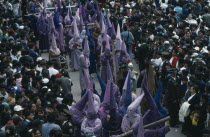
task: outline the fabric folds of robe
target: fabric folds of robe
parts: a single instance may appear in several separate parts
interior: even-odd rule
[[[71,50],[71,65],[73,69],[78,70],[79,70],[80,66],[79,65],[79,58],[81,54],[81,44],[82,42],[80,38],[79,37],[78,41],[75,41],[74,38],[72,38],[69,43],[69,46]],[[79,42],[78,43],[80,46],[76,48],[73,46],[75,42]]]

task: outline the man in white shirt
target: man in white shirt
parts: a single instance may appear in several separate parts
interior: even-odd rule
[[[49,61],[48,66],[49,64],[49,70],[48,68],[50,77],[53,75],[55,75],[59,73],[59,71],[58,70],[54,68],[54,65],[52,61]]]
[[[159,68],[160,71],[161,67],[161,66],[163,62],[161,57],[161,53],[159,52],[157,52],[155,56],[156,58],[151,60],[154,66]]]

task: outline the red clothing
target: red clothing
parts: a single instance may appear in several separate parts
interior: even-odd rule
[[[171,58],[170,61],[171,64],[173,68],[176,68],[178,60],[179,60],[177,56],[175,56]]]

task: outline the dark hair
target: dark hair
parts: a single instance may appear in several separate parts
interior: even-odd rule
[[[192,87],[195,91],[197,94],[199,90],[199,88],[197,85],[193,85]]]
[[[49,134],[50,137],[62,137],[63,135],[62,136],[62,131],[57,129],[52,129]]]
[[[51,123],[55,122],[56,118],[55,114],[53,113],[49,113],[47,116],[47,120],[50,124]]]
[[[16,116],[13,120],[14,125],[16,126],[23,120],[18,116]]]

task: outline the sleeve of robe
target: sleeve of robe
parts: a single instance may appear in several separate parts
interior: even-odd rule
[[[102,130],[102,125],[101,120],[97,118],[94,123],[94,127],[91,127],[87,126],[87,119],[86,119],[82,122],[81,129],[81,134],[84,135],[87,133],[96,133],[100,132],[101,128]]]
[[[153,129],[147,129],[145,130],[144,137],[162,137],[166,135],[164,134],[166,134],[170,131],[169,127],[161,127],[163,128]]]

